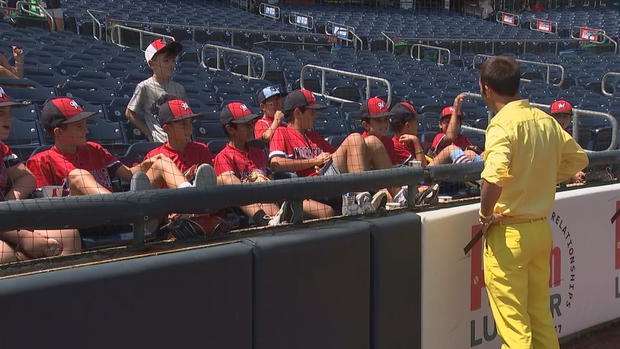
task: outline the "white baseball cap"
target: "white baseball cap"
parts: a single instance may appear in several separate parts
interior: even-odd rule
[[[170,50],[177,55],[182,51],[182,46],[179,42],[174,41],[167,43],[162,38],[154,40],[146,49],[145,52],[145,58],[148,63],[156,54],[161,52],[164,50]]]

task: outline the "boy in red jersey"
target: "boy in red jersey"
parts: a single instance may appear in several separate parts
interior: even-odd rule
[[[379,139],[383,145],[392,164],[395,165],[395,157],[393,144],[388,134],[389,117],[392,115],[387,104],[381,99],[377,97],[373,97],[364,102],[361,107],[361,124],[365,131],[361,135],[367,140],[369,136],[373,136]]]
[[[80,236],[75,229],[51,230],[38,230],[32,231],[20,229],[10,231],[0,232],[0,263],[14,262],[18,260],[63,254],[64,255],[79,252],[81,248]],[[35,179],[32,174],[20,159],[11,150],[8,145],[0,141],[0,190],[0,200],[18,200],[27,199],[35,189]],[[4,140],[9,136],[12,119],[11,108],[24,106],[24,104],[11,101],[8,95],[0,87],[0,139]]]
[[[147,175],[153,187],[158,188],[164,184],[171,188],[191,186],[179,170],[170,159],[162,155],[158,155],[144,161],[140,164],[131,168],[124,165],[99,144],[86,140],[87,128],[86,119],[97,112],[85,112],[82,107],[72,99],[65,97],[59,97],[48,100],[43,107],[41,118],[43,126],[54,138],[54,146],[50,149],[39,153],[30,158],[26,164],[35,177],[39,188],[46,186],[63,186],[63,195],[89,195],[110,193],[112,189],[110,176],[115,175],[129,181],[134,173],[141,171]]]
[[[550,107],[550,114],[561,126],[564,130],[568,132],[568,128],[572,119],[573,112],[571,103],[565,100],[555,100]],[[580,171],[570,179],[570,183],[586,183],[586,174],[582,171]]]
[[[254,126],[254,134],[256,139],[259,139],[269,143],[277,127],[287,125],[284,119],[284,114],[282,111],[282,98],[286,95],[280,91],[280,87],[276,86],[269,86],[259,91],[257,98],[263,113],[263,117],[257,120],[256,124]]]
[[[433,140],[431,148],[431,156],[434,160],[429,165],[449,163],[482,162],[482,158],[477,153],[478,149],[469,140],[469,139],[460,132],[461,120],[461,105],[466,95],[460,94],[455,98],[454,105],[445,107],[440,114],[439,126],[440,131]]]
[[[254,134],[254,123],[259,116],[252,114],[246,104],[235,102],[225,106],[220,115],[220,119],[229,138],[229,144],[215,157],[215,171],[218,177],[218,183],[228,185],[259,181],[269,181],[271,173],[268,158],[264,150],[254,146],[251,142]],[[279,223],[282,213],[275,204],[254,204],[240,207],[247,216],[252,217],[257,224],[265,223],[265,217],[269,217],[269,224],[273,225]],[[305,214],[312,218],[326,218],[334,215],[333,209],[329,206],[313,200],[304,200],[303,205]]]
[[[395,164],[405,164],[411,160],[416,160],[420,161],[422,167],[426,167],[427,164],[422,145],[418,135],[418,123],[417,114],[414,107],[409,102],[400,102],[391,108],[390,126],[395,133],[391,140],[393,145],[393,160]]]
[[[373,169],[386,169],[392,167],[389,157],[382,143],[377,137],[371,136],[365,138],[357,133],[350,134],[337,149],[330,144],[322,137],[311,129],[316,118],[316,110],[327,107],[318,103],[310,90],[301,89],[289,93],[284,102],[283,110],[289,123],[287,127],[278,127],[275,132],[270,143],[270,152],[269,156],[271,167],[274,171],[289,171],[296,172],[300,177],[346,173],[355,173]],[[356,193],[357,204],[365,214],[372,212],[387,201],[385,191],[380,191],[372,198],[368,192]]]
[[[168,94],[158,101],[158,105],[156,118],[166,134],[168,139],[166,143],[159,147],[152,150],[145,156],[145,160],[161,154],[170,159],[184,175],[187,181],[192,182],[195,176],[197,168],[202,164],[213,164],[213,158],[208,146],[203,143],[191,141],[192,133],[192,122],[194,118],[201,115],[194,113],[186,102]]]

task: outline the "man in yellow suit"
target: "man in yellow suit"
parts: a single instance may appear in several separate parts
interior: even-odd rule
[[[588,159],[584,151],[554,119],[542,111],[531,106],[528,100],[519,97],[520,69],[515,59],[500,56],[491,58],[482,64],[480,74],[480,86],[482,95],[489,109],[496,113],[487,128],[481,191],[480,223],[485,234],[484,255],[485,283],[498,332],[503,340],[503,349],[558,349],[559,345],[550,310],[548,282],[550,275],[549,257],[552,246],[552,232],[546,218],[553,206],[556,184],[566,180],[588,165]]]

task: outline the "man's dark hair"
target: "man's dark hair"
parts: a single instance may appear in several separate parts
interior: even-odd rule
[[[290,110],[285,113],[285,120],[290,120],[293,115],[295,110],[299,108],[302,113],[305,112],[306,108],[304,107],[296,107]]]
[[[228,125],[230,125],[231,128],[235,129],[237,128],[237,124],[231,122],[229,123],[228,123],[224,125],[222,125],[223,127],[223,129],[225,133],[229,138],[230,136],[230,135],[226,127]]]
[[[487,85],[498,94],[502,96],[511,97],[518,94],[521,75],[519,65],[514,58],[503,56],[488,58],[482,65],[480,69],[480,80],[483,85]]]

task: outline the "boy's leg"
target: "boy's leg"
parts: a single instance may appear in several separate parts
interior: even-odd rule
[[[304,214],[310,218],[326,218],[334,216],[335,214],[333,210],[330,206],[317,201],[311,200],[303,200],[303,208]]]
[[[364,139],[366,146],[368,150],[368,154],[366,158],[367,168],[375,170],[382,169],[388,169],[393,167],[391,160],[383,144],[380,139],[374,136],[369,136]]]
[[[70,189],[70,194],[74,196],[79,195],[87,195],[104,194],[111,193],[108,189],[100,185],[95,179],[90,172],[80,169],[75,169],[70,172],[68,177]]]
[[[0,240],[0,263],[6,263],[19,261],[16,255],[16,252],[7,242]]]
[[[240,207],[241,211],[248,217],[253,217],[258,211],[263,210],[266,215],[270,216],[274,216],[278,211],[279,207],[274,204],[269,203],[263,204],[258,203],[256,204],[246,205]]]
[[[342,173],[356,173],[361,172],[367,169],[365,158],[367,158],[367,149],[364,137],[357,133],[353,133],[346,138],[336,151],[332,155],[333,165]]]
[[[53,239],[59,242],[62,246],[62,251],[61,255],[67,255],[81,252],[81,239],[79,233],[77,229],[62,229],[58,230],[35,230],[35,232],[50,239]]]
[[[158,155],[153,158],[151,158],[152,162],[148,167],[142,170],[146,170],[146,174],[154,188],[160,188],[164,183],[169,188],[175,188],[188,180],[185,177],[173,162],[167,157]]]
[[[455,163],[464,162],[469,162],[469,159],[462,150],[462,149],[456,146],[451,144],[440,151],[433,159],[428,165],[430,166],[434,165]]]
[[[12,231],[1,232],[0,237],[2,240],[15,246],[18,251],[22,251],[28,256],[33,258],[53,256],[60,254],[62,250],[62,245],[56,240],[39,233],[27,230],[10,230]]]

